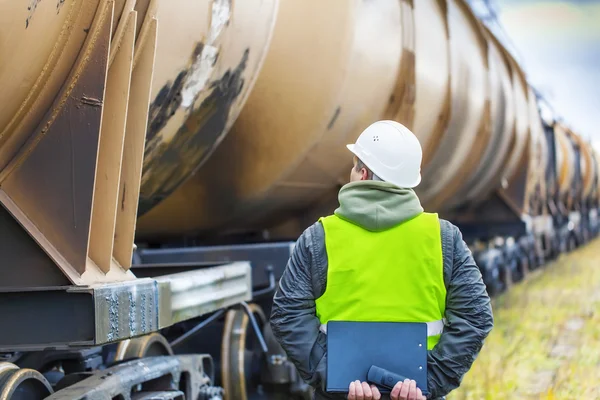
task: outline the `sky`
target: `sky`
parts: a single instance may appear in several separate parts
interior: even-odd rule
[[[568,125],[587,139],[600,145],[600,0],[495,0],[491,2],[495,7],[499,21],[515,47],[516,53],[527,73],[530,81],[544,96]]]

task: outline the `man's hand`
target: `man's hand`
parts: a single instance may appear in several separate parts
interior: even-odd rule
[[[369,386],[366,382],[362,382],[362,383],[357,380],[349,384],[349,391],[348,400],[377,400],[381,399],[381,395],[377,387],[373,385]]]
[[[391,391],[390,396],[392,400],[424,400],[427,398],[422,395],[422,391],[416,387],[416,383],[414,380],[410,380],[406,379],[406,380],[402,382],[398,382]]]

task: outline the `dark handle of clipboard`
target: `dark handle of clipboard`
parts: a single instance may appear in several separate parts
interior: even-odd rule
[[[383,368],[373,365],[369,369],[367,376],[367,382],[373,384],[383,387],[391,391],[397,383],[409,379],[403,375],[397,374]],[[427,396],[426,390],[422,389],[422,393]]]

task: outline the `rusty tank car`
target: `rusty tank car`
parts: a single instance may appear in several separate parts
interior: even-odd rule
[[[311,393],[274,339],[268,323],[271,298],[298,235],[317,218],[337,207],[337,192],[346,182],[352,160],[344,147],[374,120],[393,119],[413,129],[424,149],[423,180],[417,191],[425,207],[458,225],[475,256],[490,294],[495,295],[563,252],[572,250],[598,234],[600,159],[593,147],[549,110],[514,57],[463,0],[243,0],[32,0],[0,4],[0,109],[0,316],[9,323],[0,330],[0,399],[85,399],[93,394],[110,398],[205,399],[310,398]]]

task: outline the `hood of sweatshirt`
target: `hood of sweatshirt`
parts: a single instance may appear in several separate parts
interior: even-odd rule
[[[414,190],[405,188],[401,188],[389,183],[378,181],[367,180],[348,183],[342,187],[338,195],[339,205],[334,214],[339,217],[362,227],[370,231],[383,231],[415,217],[424,211]]]

